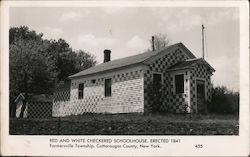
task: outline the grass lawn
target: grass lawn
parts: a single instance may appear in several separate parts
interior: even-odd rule
[[[85,115],[64,117],[60,118],[60,124],[58,118],[40,119],[10,119],[10,134],[21,135],[55,135],[59,134],[68,135],[238,135],[239,129],[239,125],[238,116],[232,115],[193,115],[171,114],[162,115],[156,114],[149,115],[133,114],[115,114],[111,115],[97,114],[87,114]]]

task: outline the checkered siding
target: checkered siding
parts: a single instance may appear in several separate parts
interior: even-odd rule
[[[164,93],[164,96],[161,101],[163,105],[161,106],[162,110],[164,110],[177,113],[185,111],[184,110],[184,105],[186,100],[188,99],[184,94],[175,96],[173,92],[173,79],[170,74],[167,70],[169,67],[175,64],[180,61],[183,61],[189,58],[186,56],[184,52],[183,53],[181,49],[176,49],[168,53],[164,56],[154,61],[153,63],[149,64],[148,68],[145,69],[144,74],[144,111],[146,112],[150,112],[151,110],[150,104],[152,104],[153,103],[149,96],[149,93],[153,93],[152,88],[149,87],[151,86],[153,79],[153,73],[155,72],[159,72],[163,74],[163,85],[162,89]]]
[[[66,89],[62,89],[62,90],[57,91],[53,93],[53,100],[54,102],[69,101],[70,99],[70,90]]]
[[[52,103],[48,102],[28,102],[27,115],[28,118],[45,118],[52,117]]]
[[[189,71],[183,71],[182,74],[184,74],[184,93],[176,94],[174,94],[174,80],[175,74],[174,72],[171,76],[171,82],[170,80],[171,86],[171,91],[172,91],[170,95],[170,99],[168,99],[167,104],[169,104],[168,109],[170,112],[177,113],[181,113],[185,112],[185,108],[186,108],[188,113],[190,110],[188,106],[189,106],[189,98],[190,100],[189,92],[190,88],[189,87],[189,80],[190,76]]]
[[[211,78],[211,73],[208,71],[206,66],[199,64],[194,67],[194,70],[191,71],[191,76],[190,78],[191,82],[190,86],[191,90],[190,97],[190,101],[192,108],[192,112],[196,112],[197,107],[197,103],[196,94],[197,94],[196,87],[196,79],[198,79],[205,80],[205,84],[206,98],[207,101],[211,101],[211,95],[212,85],[210,80]]]
[[[143,83],[142,70],[138,70],[134,71],[114,74],[111,78],[112,78],[112,97],[104,97],[104,82],[105,78],[95,78],[96,82],[94,84],[91,80],[72,80],[71,86],[70,101],[63,101],[54,103],[55,108],[53,116],[59,116],[76,115],[86,113],[118,113],[139,112],[143,112]],[[84,83],[84,99],[78,99],[78,83]]]
[[[63,89],[55,92],[54,91],[53,98],[52,115],[54,117],[56,117],[66,115],[70,115],[69,105],[67,104],[70,104],[70,90]]]

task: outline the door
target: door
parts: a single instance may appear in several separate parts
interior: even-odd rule
[[[197,80],[196,82],[197,88],[196,87],[197,91],[197,109],[198,113],[204,113],[206,110],[205,95],[205,81],[201,80]]]

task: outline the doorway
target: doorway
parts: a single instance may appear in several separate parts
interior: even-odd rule
[[[206,112],[206,108],[205,95],[205,81],[203,80],[196,80],[197,97],[197,112],[200,113],[204,113]]]

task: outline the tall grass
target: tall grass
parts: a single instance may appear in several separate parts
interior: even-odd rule
[[[212,93],[212,98],[211,102],[208,103],[208,110],[210,113],[223,114],[239,114],[239,92],[235,92],[231,90],[224,86],[217,86],[219,87],[214,87]]]

